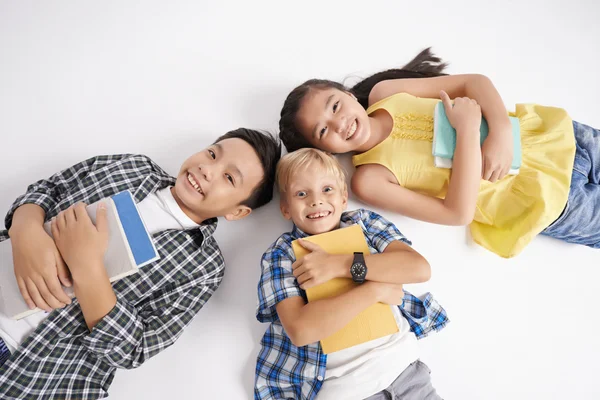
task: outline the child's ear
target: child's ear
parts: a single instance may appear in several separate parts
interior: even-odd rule
[[[344,212],[347,208],[348,204],[348,199],[349,197],[347,188],[345,188],[343,194],[343,200],[342,202]]]
[[[229,221],[234,221],[242,219],[246,217],[251,214],[252,210],[249,206],[241,205],[236,207],[233,211],[224,215],[224,218]]]
[[[352,93],[348,91],[347,94],[351,96],[354,100],[357,100],[357,97]]]
[[[280,210],[284,218],[288,220],[291,220],[291,214],[289,210],[289,206],[287,201],[285,197],[287,195],[284,193],[282,193],[280,199]]]

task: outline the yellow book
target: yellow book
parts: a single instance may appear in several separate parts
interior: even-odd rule
[[[342,350],[356,345],[398,332],[398,327],[389,304],[376,303],[359,314],[342,329],[321,341],[323,352],[327,354]],[[309,237],[304,239],[320,246],[325,251],[331,254],[350,254],[357,252],[370,253],[368,246],[360,225],[353,225],[348,227]],[[309,302],[336,296],[349,291],[358,284],[347,278],[336,278],[315,287],[309,288],[306,292]],[[296,240],[291,243],[297,260],[305,256],[309,251],[303,248]]]

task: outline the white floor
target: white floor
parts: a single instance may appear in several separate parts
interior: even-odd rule
[[[174,174],[183,159],[229,129],[245,126],[275,131],[280,107],[288,90],[310,77],[341,79],[402,65],[423,48],[432,45],[436,53],[451,62],[450,73],[479,72],[492,78],[510,109],[516,102],[534,102],[566,108],[575,120],[600,128],[600,27],[600,3],[591,0],[502,2],[465,1],[428,2],[397,1],[281,2],[106,1],[102,2],[30,1],[0,2],[0,123],[1,147],[0,210],[5,210],[29,183],[95,154],[129,152],[146,153]],[[432,368],[434,384],[445,399],[597,399],[600,350],[599,320],[600,252],[540,237],[515,259],[505,260],[469,244],[464,229],[429,225],[387,213],[434,266],[431,282],[409,289],[415,292],[432,291],[447,309],[452,320],[447,329],[420,342],[423,360]],[[217,233],[229,267],[221,288],[176,344],[135,371],[118,371],[110,392],[112,399],[251,399],[255,360],[264,327],[253,318],[261,252],[288,227],[274,202],[244,222],[221,224]]]

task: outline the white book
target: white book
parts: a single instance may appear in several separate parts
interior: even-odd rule
[[[107,250],[104,257],[104,264],[111,282],[138,272],[139,268],[158,259],[159,255],[151,237],[144,224],[131,193],[126,190],[102,201],[106,206],[109,237]],[[10,239],[0,242],[0,312],[16,320],[26,317],[41,310],[37,308],[32,310],[28,307],[19,290],[14,271],[12,247]],[[96,213],[99,202],[87,206],[87,211],[93,223],[96,224]],[[51,230],[51,221],[44,223],[44,230],[52,237]],[[69,296],[74,297],[72,288],[62,287]]]

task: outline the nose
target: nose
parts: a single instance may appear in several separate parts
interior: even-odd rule
[[[331,123],[334,130],[338,133],[345,133],[347,130],[347,118],[344,116],[336,116]]]
[[[311,207],[315,207],[323,204],[323,202],[320,196],[321,195],[315,195],[310,199],[310,203]]]
[[[201,175],[203,175],[206,181],[211,181],[213,176],[213,168],[206,165],[200,165],[199,168]]]

